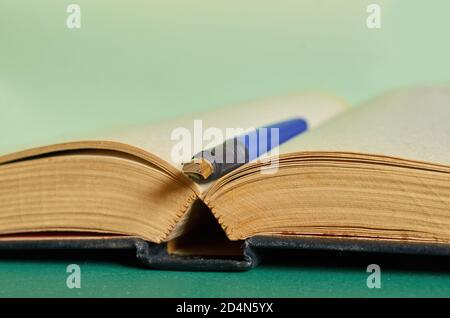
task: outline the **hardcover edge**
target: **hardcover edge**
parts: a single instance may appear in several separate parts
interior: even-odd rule
[[[325,238],[305,238],[262,236],[254,236],[242,242],[242,256],[237,258],[229,258],[194,256],[182,256],[172,255],[167,252],[166,244],[154,244],[138,238],[82,239],[59,240],[7,241],[0,241],[0,251],[13,250],[62,250],[117,249],[134,249],[138,260],[144,265],[150,268],[168,270],[197,271],[242,271],[249,270],[257,266],[271,250],[277,250],[282,249],[295,251],[302,250],[313,250],[396,254],[442,256],[450,256],[450,244],[408,243],[393,241],[373,241],[357,239]]]

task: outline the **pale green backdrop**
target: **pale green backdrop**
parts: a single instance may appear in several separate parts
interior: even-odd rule
[[[114,1],[0,0],[0,152],[55,141],[62,138],[139,123],[144,123],[197,110],[299,90],[327,91],[347,99],[353,105],[391,89],[411,85],[448,83],[450,79],[450,44],[448,40],[450,5],[449,1],[393,0],[389,1],[335,0],[272,0],[188,0]],[[365,267],[360,267],[266,265],[247,273],[192,273],[148,271],[114,262],[104,262],[97,259],[83,260],[83,289],[75,291],[65,288],[65,259],[20,259],[8,257],[0,261],[0,295],[29,296],[128,296],[389,296],[396,295],[411,296],[450,295],[450,275],[445,271],[408,271],[408,264],[401,270],[386,270],[386,282],[381,290],[368,290],[365,286]],[[366,8],[369,3],[379,3],[382,9],[382,27],[376,30],[366,28]],[[71,30],[66,27],[66,7],[70,2],[81,5],[81,29]]]

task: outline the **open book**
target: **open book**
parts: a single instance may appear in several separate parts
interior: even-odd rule
[[[151,125],[93,137],[87,140],[76,140],[7,154],[0,157],[0,248],[61,248],[68,247],[137,248],[137,255],[147,264],[162,268],[211,269],[243,269],[255,266],[259,252],[268,248],[309,248],[435,254],[450,254],[450,88],[433,87],[403,90],[387,94],[358,107],[349,107],[335,97],[313,94],[298,94],[213,110]],[[193,155],[197,136],[209,127],[218,128],[225,133],[226,128],[255,128],[293,117],[301,117],[307,120],[310,130],[280,146],[276,162],[268,158],[249,163],[214,182],[199,186],[182,174],[178,131],[192,133],[192,150],[184,160]],[[194,120],[201,120],[202,130],[194,129]]]

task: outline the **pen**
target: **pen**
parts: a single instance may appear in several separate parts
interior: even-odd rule
[[[301,118],[295,118],[256,129],[248,133],[227,140],[221,144],[210,149],[204,150],[194,155],[191,161],[183,164],[182,171],[185,174],[196,182],[206,182],[214,180],[239,167],[255,159],[265,153],[303,132],[307,130],[308,126],[307,122]]]

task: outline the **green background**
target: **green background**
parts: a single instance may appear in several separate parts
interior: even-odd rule
[[[448,83],[450,79],[450,44],[448,40],[450,1],[366,1],[230,0],[86,1],[46,1],[1,0],[0,5],[0,152],[139,123],[145,123],[198,110],[300,90],[326,91],[344,98],[354,105],[391,89],[411,85]],[[370,291],[366,286],[365,260],[343,265],[323,259],[320,264],[309,265],[298,262],[295,266],[268,264],[246,273],[199,273],[152,271],[111,259],[105,261],[88,255],[76,260],[82,267],[82,289],[72,290],[65,287],[66,271],[71,258],[5,255],[0,258],[0,296],[344,296],[450,296],[450,274],[444,270],[418,269],[408,264],[383,268],[382,289]],[[382,28],[375,30],[366,28],[366,8],[369,3],[379,3],[382,9]],[[81,29],[67,29],[65,22],[69,2],[81,5]],[[366,261],[377,263],[376,255]]]

